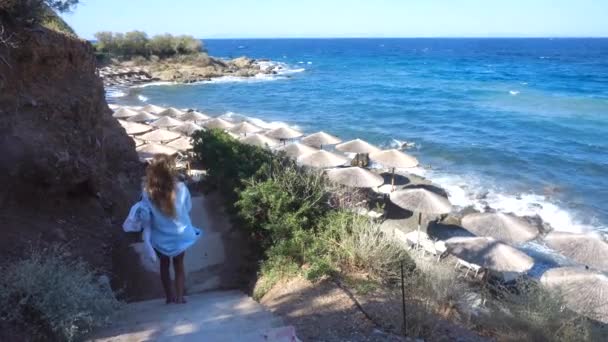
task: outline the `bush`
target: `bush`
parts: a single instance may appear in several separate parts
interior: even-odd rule
[[[490,313],[480,321],[483,328],[491,330],[503,340],[508,341],[518,341],[522,340],[539,341],[596,341],[603,340],[608,332],[605,327],[595,324],[590,320],[578,314],[567,309],[562,299],[558,294],[550,292],[540,287],[538,283],[527,280],[520,280],[516,285],[509,288],[493,285],[490,289],[495,295],[488,305]]]
[[[74,261],[63,256],[63,252],[59,247],[46,250],[33,252],[25,259],[10,265],[2,271],[4,276],[0,279],[0,313],[2,319],[22,327],[34,336],[43,339],[74,340],[91,330],[108,322],[109,318],[121,304],[115,297],[108,283],[100,282],[88,265],[81,261]]]
[[[406,269],[413,269],[415,266],[408,254],[400,244],[380,231],[379,226],[368,219],[346,211],[333,211],[319,224],[323,232],[322,238],[329,244],[329,252],[335,262],[343,267],[347,267],[356,270],[364,270],[383,282],[393,282],[399,277],[400,263],[404,261]]]

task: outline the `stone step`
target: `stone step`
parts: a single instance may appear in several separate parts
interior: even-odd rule
[[[273,329],[284,325],[282,320],[263,308],[260,304],[238,291],[204,293],[188,297],[188,303],[182,305],[172,304],[168,305],[162,300],[154,300],[129,304],[125,308],[116,318],[112,325],[93,334],[88,341],[112,341],[116,342],[131,341],[215,341],[205,336],[223,337],[225,341],[231,341],[238,337],[251,335],[252,338],[267,331],[277,332]]]

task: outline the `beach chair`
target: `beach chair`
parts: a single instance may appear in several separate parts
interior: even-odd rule
[[[480,271],[481,271],[482,267],[478,265],[471,263],[470,263],[459,258],[456,258],[456,262],[455,267],[457,269],[462,267],[466,268],[465,277],[468,276],[469,272],[474,272],[474,277],[475,279]]]

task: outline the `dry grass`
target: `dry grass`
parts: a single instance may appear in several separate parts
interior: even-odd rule
[[[104,325],[121,304],[115,297],[108,282],[101,282],[91,269],[83,262],[65,257],[65,251],[57,247],[34,251],[26,258],[11,265],[2,270],[3,276],[0,280],[0,315],[2,319],[24,330],[33,337],[45,340],[53,339],[69,341],[75,340],[95,327]]]

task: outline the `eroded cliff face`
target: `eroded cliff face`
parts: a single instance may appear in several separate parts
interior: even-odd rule
[[[70,242],[77,249],[82,248],[82,256],[96,264],[106,264],[104,257],[109,251],[100,251],[107,243],[137,195],[142,168],[138,162],[133,143],[111,114],[105,100],[102,82],[96,74],[96,66],[91,44],[41,27],[18,28],[2,23],[4,43],[0,42],[0,225],[4,235],[0,242],[0,254],[18,255],[28,243],[59,241]]]

